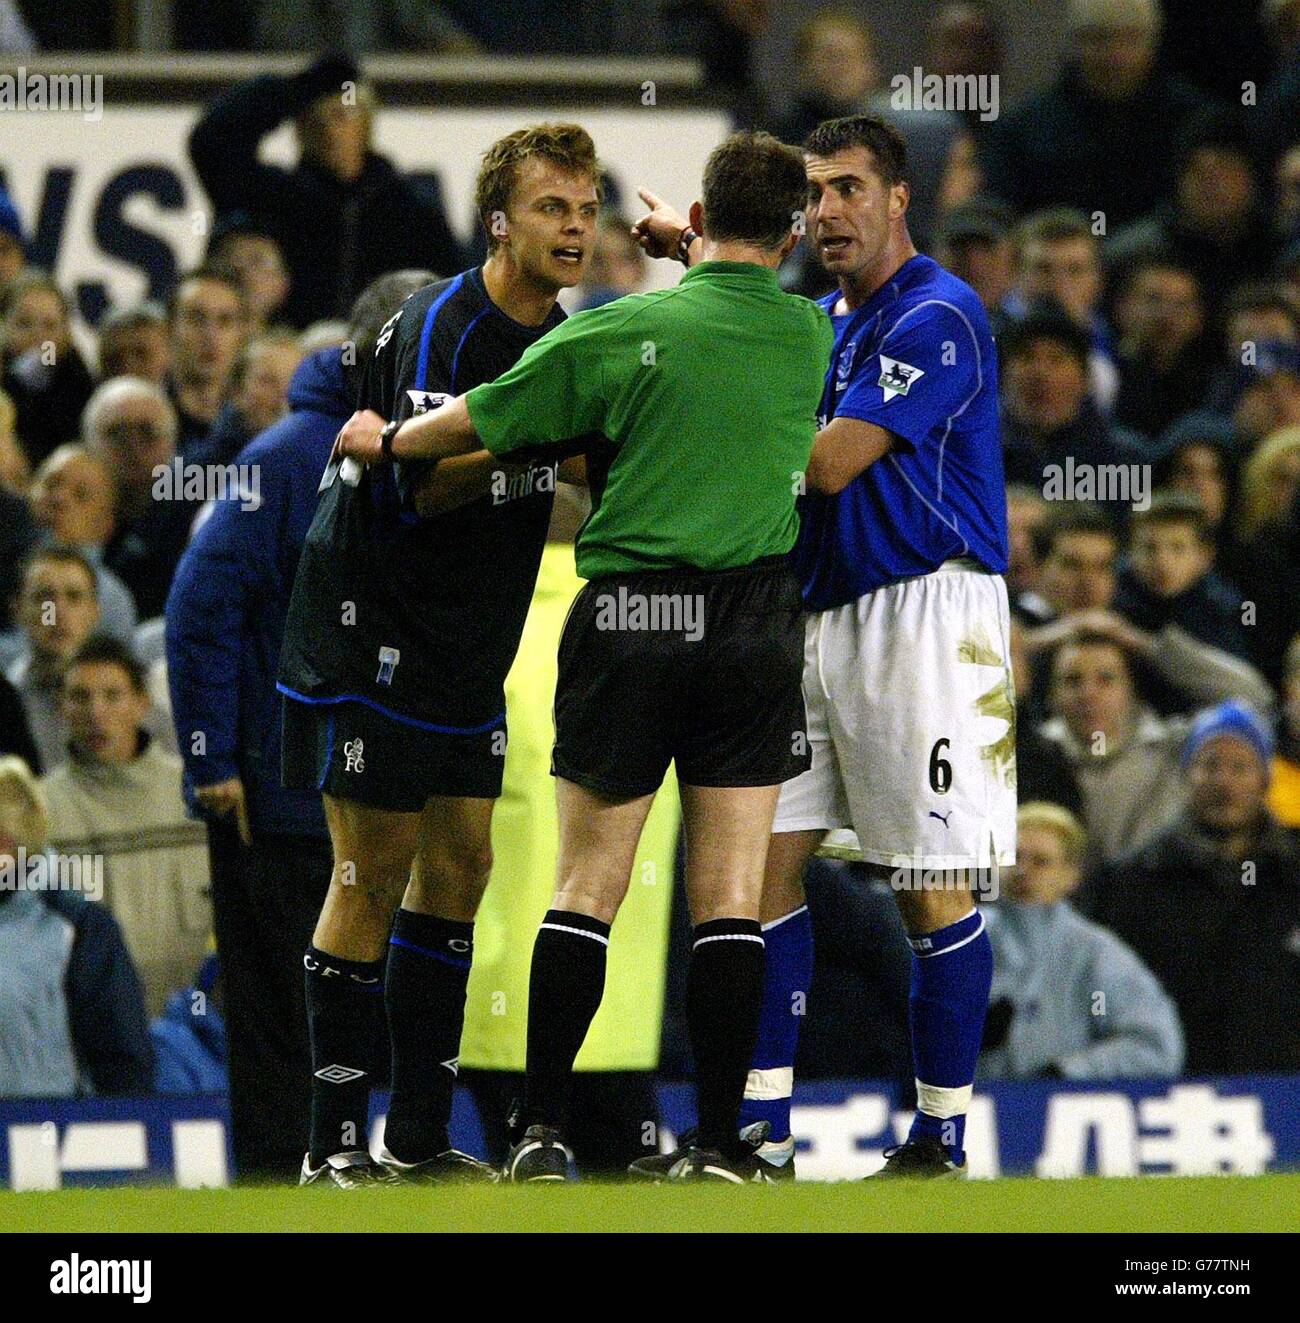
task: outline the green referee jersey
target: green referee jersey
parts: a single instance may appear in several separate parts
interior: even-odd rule
[[[599,432],[614,444],[607,475],[592,473],[594,510],[577,539],[577,572],[584,578],[686,565],[712,571],[736,567],[790,550],[799,530],[795,504],[810,453],[833,340],[831,321],[812,301],[781,291],[775,272],[755,264],[707,261],[689,270],[675,288],[626,297],[571,317],[530,346],[514,366],[496,380],[467,392],[470,417],[486,448],[499,455]]]

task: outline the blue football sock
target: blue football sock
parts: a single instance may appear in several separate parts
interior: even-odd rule
[[[758,1041],[747,1082],[739,1120],[742,1127],[757,1121],[767,1121],[771,1128],[770,1139],[779,1141],[789,1137],[793,1071],[799,1032],[813,971],[813,936],[810,916],[805,904],[783,917],[763,926],[766,955],[762,1005]]]
[[[934,1137],[946,1145],[954,1162],[963,1162],[965,1118],[970,1102],[992,978],[992,952],[982,913],[977,909],[954,924],[909,940],[913,950],[910,1002],[911,1033],[918,1103],[909,1138]]]

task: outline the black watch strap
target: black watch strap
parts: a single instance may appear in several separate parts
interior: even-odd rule
[[[675,255],[677,260],[685,266],[689,266],[689,252],[691,244],[700,236],[688,225],[682,232],[679,238]]]
[[[403,423],[399,419],[387,423],[380,433],[380,440],[381,454],[384,460],[391,463],[395,459],[392,448],[393,438]]]

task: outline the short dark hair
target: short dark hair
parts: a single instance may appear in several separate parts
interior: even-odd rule
[[[590,175],[599,195],[603,199],[603,173],[593,141],[587,131],[577,123],[553,122],[527,127],[513,132],[493,143],[483,156],[476,182],[476,208],[487,232],[489,249],[494,250],[500,243],[493,224],[494,214],[507,212],[520,165],[529,158],[539,156],[571,172]]]
[[[1037,341],[1048,340],[1058,344],[1071,354],[1086,372],[1091,348],[1091,343],[1088,331],[1082,327],[1054,300],[1044,300],[1034,303],[1022,318],[1010,321],[996,339],[1001,360],[1008,362],[1027,350]]]
[[[856,148],[864,148],[872,155],[876,172],[887,186],[909,182],[906,142],[892,125],[879,118],[867,115],[854,115],[821,122],[804,141],[803,150],[810,156],[829,157],[841,151]]]
[[[1198,297],[1203,299],[1204,295],[1202,280],[1196,269],[1171,248],[1160,242],[1142,247],[1122,261],[1113,275],[1112,284],[1118,298],[1126,296],[1134,283],[1140,276],[1150,271],[1173,271],[1190,279],[1196,286]]]
[[[358,296],[350,311],[348,337],[354,345],[357,363],[363,363],[373,355],[380,334],[385,324],[399,309],[408,297],[439,278],[432,271],[423,269],[407,269],[385,273],[369,283]]]
[[[60,544],[54,544],[36,548],[23,560],[17,582],[25,587],[27,576],[35,565],[43,563],[73,565],[81,569],[87,577],[93,593],[98,600],[99,594],[99,583],[96,570],[88,558],[76,547]]]
[[[1235,317],[1247,312],[1266,311],[1280,311],[1289,319],[1299,341],[1300,339],[1300,305],[1282,283],[1263,281],[1250,281],[1237,286],[1230,293],[1224,302],[1220,319],[1225,326]]]
[[[1133,532],[1145,525],[1164,525],[1185,524],[1192,527],[1198,539],[1204,542],[1213,541],[1207,514],[1201,499],[1192,492],[1176,489],[1165,489],[1154,493],[1147,508],[1133,511],[1131,526]]]
[[[1044,523],[1034,530],[1033,537],[1034,549],[1040,561],[1050,555],[1059,539],[1074,534],[1088,534],[1109,537],[1118,549],[1120,544],[1120,536],[1114,520],[1101,506],[1091,502],[1068,502],[1056,506]]]
[[[247,296],[237,274],[231,268],[217,262],[205,262],[178,277],[167,302],[166,311],[168,322],[174,320],[181,290],[187,285],[196,281],[205,281],[224,284],[235,293],[246,317],[248,313]]]
[[[100,633],[90,636],[76,652],[65,671],[65,676],[71,673],[73,667],[83,664],[110,664],[119,666],[127,675],[134,691],[141,696],[147,693],[146,669],[130,648],[121,640],[109,635]]]
[[[1056,645],[1052,652],[1049,669],[1054,683],[1056,666],[1065,650],[1072,647],[1104,647],[1112,649],[1122,660],[1131,683],[1136,687],[1138,677],[1135,670],[1133,658],[1125,644],[1115,635],[1100,630],[1080,629],[1075,631]]]
[[[806,171],[801,153],[766,132],[737,132],[726,139],[710,153],[704,169],[701,203],[704,215],[703,226],[710,240],[730,240],[760,244],[766,248],[777,248],[789,237],[798,218],[802,215],[807,196]]]
[[[1097,251],[1100,247],[1100,241],[1089,219],[1082,211],[1066,206],[1053,206],[1030,214],[1022,219],[1013,232],[1013,244],[1017,263],[1021,260],[1025,248],[1030,242],[1053,243],[1084,239]]]

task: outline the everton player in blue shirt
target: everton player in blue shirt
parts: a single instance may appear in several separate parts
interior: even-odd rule
[[[997,355],[984,311],[974,291],[914,248],[907,229],[908,186],[905,143],[893,128],[872,117],[853,116],[820,124],[805,144],[809,189],[806,235],[840,288],[822,300],[836,332],[794,554],[808,609],[804,683],[813,766],[782,788],[768,859],[763,910],[767,963],[763,1021],[742,1115],[763,1159],[788,1174],[794,1169],[788,1118],[799,1013],[811,978],[812,938],[801,885],[807,863],[832,832],[855,831],[861,858],[893,887],[913,951],[911,1022],[918,1108],[907,1140],[887,1151],[882,1176],[946,1177],[965,1173],[963,1138],[991,980],[991,949],[972,892],[1000,866],[1015,862],[1015,718],[1009,654],[1006,503],[997,413]],[[671,209],[644,193],[654,211],[636,227],[650,252],[695,248]]]

